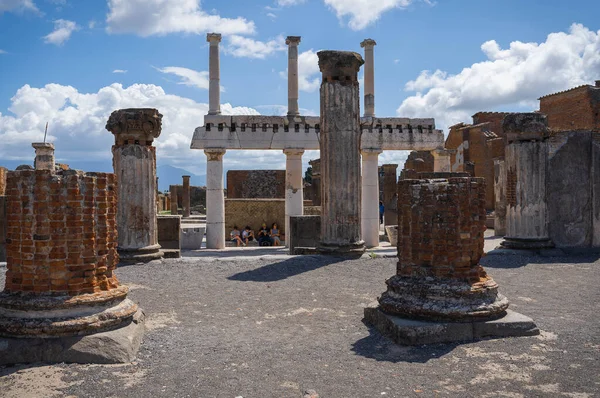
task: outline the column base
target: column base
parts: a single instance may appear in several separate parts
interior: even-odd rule
[[[497,338],[539,335],[540,331],[530,317],[508,310],[499,318],[492,320],[476,320],[468,322],[429,321],[417,320],[387,314],[381,310],[377,303],[373,303],[364,309],[364,318],[366,322],[372,325],[382,334],[390,338],[399,345],[418,345],[463,342],[468,342],[486,338]]]
[[[502,247],[512,249],[522,249],[526,250],[552,248],[554,247],[554,243],[548,238],[520,238],[504,237],[503,241],[500,244]]]
[[[0,365],[8,365],[20,363],[34,363],[38,362],[53,363],[112,364],[133,362],[139,349],[145,329],[145,317],[142,311],[138,309],[133,315],[129,323],[121,325],[118,329],[81,336],[71,336],[36,338],[0,337]]]
[[[340,245],[328,244],[321,242],[317,247],[317,252],[324,255],[328,255],[345,257],[358,258],[362,256],[365,252],[366,248],[364,241],[360,241],[350,244],[344,245]]]
[[[131,249],[124,249],[118,248],[118,252],[120,259],[120,264],[126,264],[145,263],[154,260],[160,259],[164,257],[164,252],[161,250],[161,246],[157,244],[157,245],[148,246],[143,248]]]
[[[503,316],[509,304],[508,299],[497,291],[498,285],[489,277],[481,278],[480,281],[472,284],[467,281],[432,277],[404,277],[396,275],[386,281],[388,288],[379,299],[380,307],[386,313],[414,319],[441,321],[462,322],[485,319],[492,319]]]

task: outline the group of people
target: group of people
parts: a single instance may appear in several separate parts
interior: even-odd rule
[[[246,226],[243,231],[239,230],[237,225],[235,225],[230,233],[230,237],[231,241],[236,243],[236,246],[246,246],[251,241],[256,240],[260,246],[280,246],[281,244],[280,232],[276,223],[272,224],[271,228],[268,228],[266,223],[262,223],[261,227],[255,235],[255,233],[250,226]]]

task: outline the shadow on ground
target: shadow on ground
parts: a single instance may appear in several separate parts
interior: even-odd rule
[[[235,274],[226,279],[234,281],[272,282],[286,279],[293,276],[308,272],[336,263],[346,261],[346,258],[323,256],[302,256],[288,259],[274,263],[255,269]]]
[[[511,254],[495,255],[489,254],[481,259],[481,265],[487,268],[494,268],[511,269],[524,267],[528,265],[543,264],[572,264],[593,263],[600,258],[600,253],[589,251],[581,251],[555,257],[535,255],[530,253],[518,254]]]
[[[383,335],[375,328],[363,320],[369,331],[369,335],[359,340],[352,344],[352,350],[355,354],[363,357],[385,362],[398,363],[402,362],[409,363],[425,363],[431,360],[437,359],[451,352],[462,343],[435,344],[424,346],[405,346],[399,345]]]

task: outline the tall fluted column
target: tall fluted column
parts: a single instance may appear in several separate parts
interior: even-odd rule
[[[118,182],[118,203],[117,212],[118,246],[121,262],[128,263],[145,262],[164,257],[157,239],[156,176],[156,148],[152,146],[152,141],[160,135],[162,115],[156,109],[145,108],[141,109],[125,109],[114,111],[111,115],[106,125],[106,129],[115,135],[115,144],[112,148],[114,169]]]
[[[182,200],[183,208],[183,217],[186,218],[190,217],[190,176],[184,175],[186,176],[182,176],[183,180],[182,194],[183,196]]]
[[[374,47],[377,43],[371,39],[366,39],[360,43],[361,47],[364,48],[365,61],[364,70],[364,108],[365,106],[364,115],[366,117],[375,117],[374,85]]]
[[[362,192],[361,215],[361,219],[362,237],[365,242],[366,247],[370,248],[379,246],[379,187],[378,164],[378,157],[382,150],[362,149]]]
[[[210,42],[209,57],[209,115],[217,115],[221,114],[220,105],[220,65],[219,44],[221,41],[221,34],[215,33],[207,33],[207,42]]]
[[[519,249],[537,249],[554,246],[549,237],[546,195],[546,178],[549,147],[547,139],[549,135],[546,116],[538,113],[507,114],[503,122],[503,130],[506,135],[508,143],[505,150],[506,194],[506,235],[501,245],[508,248]]]
[[[299,149],[285,149],[283,151],[286,156],[286,178],[285,185],[286,189],[285,194],[285,239],[286,247],[289,246],[291,229],[290,228],[290,216],[294,216],[303,215],[303,190],[302,167],[302,156],[305,150]]]
[[[54,154],[55,148],[53,144],[49,143],[33,143],[32,146],[35,150],[35,155],[34,168],[37,170],[49,170],[54,172],[55,168],[55,158]]]
[[[225,149],[217,148],[213,149],[205,149],[204,151],[207,157],[207,174],[206,213],[206,244],[208,249],[223,249],[225,246],[225,228],[224,205],[223,163],[223,157],[226,151]]]
[[[299,109],[298,100],[299,96],[298,89],[298,46],[301,40],[301,36],[288,36],[286,39],[286,45],[288,45],[288,116],[295,116],[299,115]]]
[[[365,249],[364,242],[361,238],[361,172],[360,141],[361,137],[359,87],[357,76],[360,67],[364,62],[359,54],[353,52],[335,51],[320,51],[318,54],[322,80],[320,91],[321,138],[320,142],[322,189],[322,206],[321,239],[318,249],[323,253],[361,255]]]

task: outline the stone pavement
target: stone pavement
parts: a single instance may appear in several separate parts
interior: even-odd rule
[[[384,279],[393,274],[397,262],[392,258],[366,258],[347,261],[316,256],[285,256],[284,249],[261,248],[251,256],[206,255],[209,251],[189,252],[203,256],[161,260],[118,268],[117,276],[132,289],[130,297],[146,310],[148,330],[136,361],[128,365],[45,365],[0,368],[0,388],[2,397],[56,396],[85,397],[302,397],[305,390],[314,390],[322,397],[600,397],[600,323],[598,316],[600,297],[600,256],[560,258],[513,255],[484,257],[482,263],[511,301],[512,309],[533,318],[542,331],[540,336],[418,347],[398,347],[362,322],[363,309],[385,290]],[[3,281],[5,268],[0,267],[0,285]]]

